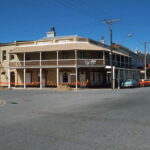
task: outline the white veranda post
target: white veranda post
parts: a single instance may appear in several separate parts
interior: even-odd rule
[[[75,68],[76,80],[76,90],[78,87],[78,71],[77,58],[77,50],[75,50]]]
[[[10,73],[10,54],[8,54],[8,64],[9,62],[8,71],[8,88],[11,88],[11,82],[10,84],[11,79],[9,78],[11,78]]]
[[[59,51],[55,52],[57,53],[57,66],[56,70],[57,78],[57,88],[59,85],[59,70],[58,65],[59,67],[59,61],[58,63],[59,59]]]

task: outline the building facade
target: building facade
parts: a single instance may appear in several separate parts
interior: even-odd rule
[[[12,43],[4,44],[0,44],[0,57],[1,61],[0,72],[0,80],[1,86],[16,87],[41,87],[39,88],[48,87],[57,87],[60,85],[68,85],[74,87],[110,87],[111,81],[111,48],[107,45],[100,42],[74,35],[75,36],[57,36],[53,27],[50,32],[48,32],[46,37],[35,41],[17,41]],[[139,72],[136,68],[136,56],[133,52],[126,48],[119,45],[114,44],[113,46],[112,61],[114,73],[114,78],[116,82],[116,86],[119,86],[120,81],[130,78],[139,79]]]
[[[137,50],[135,52],[137,56],[137,68],[140,69],[140,77],[141,79],[145,79],[145,69],[146,71],[146,78],[149,79],[150,79],[150,55],[148,52],[146,55],[143,53]],[[145,64],[146,62],[146,66]]]

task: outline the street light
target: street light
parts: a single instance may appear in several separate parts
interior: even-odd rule
[[[112,58],[113,52],[112,43],[113,45],[112,36],[112,23],[121,20],[119,19],[116,19],[112,20],[104,20],[104,24],[105,23],[109,25],[110,35],[110,45],[111,49],[110,54],[111,55],[110,58],[111,74],[111,88],[114,89],[115,89],[115,83],[114,74],[113,67]]]
[[[130,32],[120,43],[122,45],[127,39],[132,37],[133,36]]]

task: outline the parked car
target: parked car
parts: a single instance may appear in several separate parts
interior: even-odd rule
[[[140,86],[150,86],[150,79],[140,79],[139,82]]]
[[[140,86],[139,82],[134,79],[128,79],[126,80],[121,83],[121,87],[123,88],[132,87],[140,87]]]

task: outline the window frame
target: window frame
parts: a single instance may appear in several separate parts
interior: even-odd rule
[[[2,61],[6,61],[7,59],[7,54],[6,50],[2,50]]]

